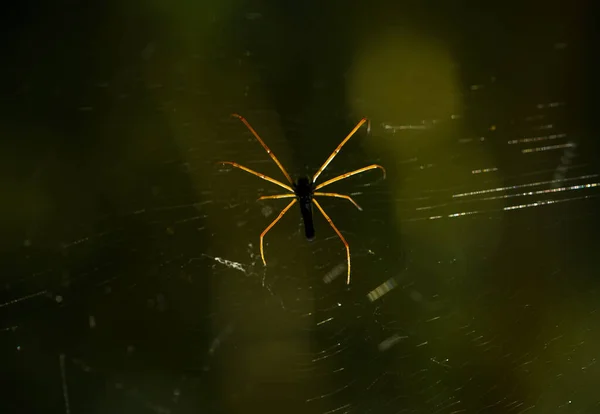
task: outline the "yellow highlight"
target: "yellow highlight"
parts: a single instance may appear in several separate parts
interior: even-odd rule
[[[404,31],[382,32],[365,41],[359,51],[349,79],[348,87],[355,112],[363,114],[372,119],[380,119],[396,123],[415,123],[424,119],[447,117],[460,111],[459,87],[456,72],[456,65],[450,53],[441,43],[414,32]]]

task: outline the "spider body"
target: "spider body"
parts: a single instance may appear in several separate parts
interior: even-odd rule
[[[314,186],[308,177],[300,177],[293,186],[295,196],[299,205],[304,225],[306,239],[311,242],[315,237],[315,232],[312,214],[312,209]]]
[[[266,267],[264,255],[263,239],[267,233],[295,203],[299,204],[305,228],[305,235],[308,240],[314,240],[315,234],[312,213],[313,204],[325,218],[344,244],[347,257],[347,284],[350,284],[351,265],[350,256],[350,251],[348,243],[318,202],[315,197],[329,197],[342,198],[351,202],[357,209],[362,210],[360,206],[349,196],[336,193],[324,192],[319,192],[320,189],[335,182],[366,171],[378,168],[382,170],[385,178],[385,170],[382,166],[374,164],[349,172],[339,175],[320,184],[316,184],[317,179],[345,144],[368,119],[363,118],[331,154],[311,179],[310,177],[301,177],[295,183],[276,157],[244,117],[237,114],[232,115],[243,122],[284,174],[289,184],[284,183],[263,174],[231,161],[221,161],[220,164],[227,164],[247,172],[286,189],[289,193],[274,195],[261,196],[258,200],[292,198],[292,200],[260,235],[260,252],[263,263]]]

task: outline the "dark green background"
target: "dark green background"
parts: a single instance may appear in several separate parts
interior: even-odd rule
[[[595,413],[600,410],[598,356],[600,340],[597,215],[598,149],[595,116],[596,85],[590,10],[584,1],[474,2],[395,1],[345,2],[288,1],[62,2],[12,3],[2,14],[2,62],[0,66],[1,257],[0,322],[1,413],[351,413]],[[283,180],[277,168],[232,112],[244,114],[293,176],[312,173],[363,115],[372,119],[371,133],[359,130],[320,179],[377,162],[387,167],[387,180],[374,171],[331,186],[331,190],[352,195],[365,211],[359,212],[344,200],[322,200],[322,204],[352,246],[353,284],[344,286],[344,248],[324,219],[316,217],[317,241],[305,242],[298,210],[291,210],[266,238],[266,269],[258,256],[258,236],[285,204],[279,201],[255,202],[258,195],[279,193],[276,187],[244,172],[216,166],[216,160],[234,161]],[[569,143],[576,145],[569,160],[564,148],[527,154],[522,149]],[[565,133],[557,139],[511,145],[507,141]],[[366,296],[384,283],[395,287],[373,303]],[[569,181],[550,182],[561,164]],[[322,280],[333,269],[339,277],[327,285]],[[400,338],[390,349],[380,348],[388,338]],[[495,167],[496,171],[473,175],[472,170]],[[489,192],[463,197],[452,195],[485,190]],[[418,124],[422,129],[389,129]],[[242,264],[243,272],[223,261]]]

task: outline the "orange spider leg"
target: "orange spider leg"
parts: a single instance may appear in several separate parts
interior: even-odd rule
[[[280,169],[288,181],[289,183],[293,185],[293,181],[290,176],[287,172],[274,154],[259,136],[246,119],[242,116],[234,113],[233,116],[241,120],[255,137],[263,147]]]
[[[296,195],[291,193],[289,194],[271,195],[266,196],[262,196],[258,198],[258,200],[273,199],[279,199],[296,197]]]
[[[296,202],[296,199],[294,199],[285,207],[274,221],[261,233],[260,238],[260,251],[262,260],[264,265],[266,266],[266,261],[264,257],[263,240],[263,239],[266,234],[283,216]]]
[[[232,165],[233,167],[238,168],[261,178],[265,180],[275,184],[289,191],[293,192],[293,188],[281,182],[263,174],[250,169],[234,162],[226,161],[221,161],[218,163]]]
[[[328,165],[339,152],[343,146],[356,132],[368,119],[364,118],[359,121],[359,122],[354,128],[348,135],[338,146],[327,159],[323,165],[318,170],[313,177],[312,182],[315,183],[320,174],[323,172]],[[369,130],[370,128],[370,122],[369,124]]]
[[[345,199],[351,202],[358,210],[362,211],[362,208],[349,196],[336,193],[320,192],[316,192],[315,191],[314,196],[323,196],[341,198]]]
[[[332,221],[317,201],[313,198],[313,202],[340,238],[344,244],[346,249],[347,255],[347,263],[348,267],[347,278],[347,285],[351,284],[350,283],[351,262],[350,261],[350,251],[349,246],[347,242],[341,233],[336,227]]]
[[[335,177],[316,186],[315,189],[316,190],[320,189],[330,184],[344,179],[354,175],[359,174],[363,172],[377,168],[380,168],[383,172],[383,178],[385,179],[386,175],[386,171],[384,167],[374,164],[346,173],[339,176]]]

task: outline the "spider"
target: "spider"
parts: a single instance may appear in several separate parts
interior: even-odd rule
[[[316,184],[317,179],[345,144],[368,119],[362,118],[358,123],[332,153],[317,171],[312,178],[306,177],[300,177],[295,183],[276,157],[245,118],[237,113],[231,116],[238,118],[250,131],[277,165],[290,184],[285,184],[277,180],[234,162],[228,161],[220,161],[219,164],[227,164],[247,172],[286,189],[289,193],[284,194],[261,196],[257,200],[294,198],[260,235],[260,252],[263,263],[266,267],[266,261],[264,255],[263,240],[266,234],[284,215],[294,204],[298,202],[303,220],[306,238],[310,241],[314,239],[315,235],[312,216],[312,205],[313,203],[335,231],[345,246],[347,258],[347,278],[346,285],[350,284],[351,265],[349,244],[330,218],[323,209],[315,197],[333,197],[345,199],[351,202],[359,211],[363,210],[350,196],[334,193],[317,191],[333,183],[366,171],[378,168],[382,170],[384,180],[386,175],[384,167],[374,164],[334,177],[320,184]]]

